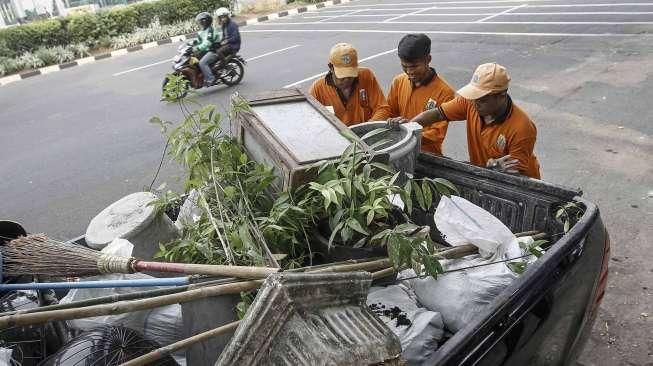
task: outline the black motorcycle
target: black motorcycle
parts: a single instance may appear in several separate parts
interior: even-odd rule
[[[199,59],[193,52],[193,45],[190,43],[184,43],[178,47],[178,53],[173,59],[173,74],[183,76],[186,81],[186,88],[179,97],[184,97],[190,88],[196,89],[200,89],[204,87],[204,80],[203,75],[199,66]],[[230,86],[240,83],[244,76],[244,69],[246,62],[239,54],[230,54],[221,61],[217,62],[210,67],[217,82],[213,85],[223,84]],[[163,82],[163,91],[164,90],[170,78],[166,77]]]

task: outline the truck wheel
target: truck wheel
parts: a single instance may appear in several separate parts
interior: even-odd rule
[[[221,74],[220,78],[223,83],[229,86],[232,86],[240,83],[244,76],[244,66],[242,62],[235,58],[230,60],[224,66],[222,71],[221,69]]]

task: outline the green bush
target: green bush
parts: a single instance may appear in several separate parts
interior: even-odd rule
[[[69,35],[65,27],[66,19],[51,19],[50,20],[40,21],[28,24],[4,29],[0,30],[0,56],[10,57],[14,57],[26,51],[32,51],[41,46],[66,45],[70,40]]]
[[[0,57],[15,57],[25,52],[32,52],[41,47],[51,47],[57,45],[66,45],[72,43],[84,43],[92,47],[98,46],[101,40],[133,32],[137,28],[144,28],[150,25],[155,19],[159,19],[162,25],[168,25],[192,19],[201,11],[207,11],[212,12],[219,7],[228,6],[228,0],[161,0],[151,2],[134,4],[101,11],[97,13],[78,14],[61,18],[45,20],[0,30]]]
[[[52,65],[58,63],[58,57],[57,52],[55,49],[51,48],[38,48],[34,53],[34,55],[42,61],[45,66],[50,65]]]
[[[37,56],[31,52],[24,52],[17,60],[22,69],[36,69],[45,66],[44,62]]]
[[[0,76],[2,76],[18,72],[22,70],[23,69],[23,65],[19,63],[19,61],[13,58],[4,57],[0,57]]]

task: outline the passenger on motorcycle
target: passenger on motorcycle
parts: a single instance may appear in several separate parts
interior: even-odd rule
[[[194,47],[193,51],[200,54],[204,53],[200,60],[199,65],[203,75],[205,86],[209,86],[214,84],[216,80],[210,66],[219,59],[214,50],[218,37],[212,25],[213,19],[211,15],[207,12],[203,12],[196,15],[196,20],[202,29],[198,33],[198,39],[193,43]]]
[[[223,37],[219,44],[219,48],[215,51],[221,63],[227,55],[235,54],[239,51],[241,44],[241,39],[238,25],[230,19],[230,13],[229,9],[223,7],[216,10],[215,15],[217,16],[222,29],[222,33]]]

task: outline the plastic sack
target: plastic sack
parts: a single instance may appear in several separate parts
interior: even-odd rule
[[[446,242],[454,246],[466,244],[472,244],[478,247],[480,255],[486,258],[491,257],[498,253],[501,257],[504,253],[514,258],[520,256],[521,252],[516,237],[500,220],[487,211],[463,198],[456,196],[442,197],[434,215],[434,220],[438,229],[442,234]]]
[[[0,366],[11,366],[12,357],[13,351],[13,349],[9,348],[4,348],[0,347]]]
[[[438,344],[444,337],[444,325],[440,314],[418,306],[415,296],[410,289],[403,285],[392,285],[385,287],[372,287],[367,298],[367,304],[398,337],[402,346],[402,358],[407,361],[409,365],[433,365],[432,358],[438,348]]]
[[[431,277],[411,280],[410,285],[415,293],[420,304],[433,311],[441,312],[446,328],[455,332],[463,328],[515,279],[517,275],[509,269],[505,261],[496,264],[466,269],[443,274],[436,280]],[[452,196],[451,198],[442,197],[434,216],[436,225],[448,243],[454,246],[471,243],[479,248],[480,255],[468,256],[460,259],[440,261],[444,270],[449,271],[467,267],[472,267],[523,256],[518,240],[510,230],[499,220],[487,211],[460,197]]]
[[[68,321],[69,327],[79,331],[89,331],[107,325],[126,327],[138,331],[146,338],[162,345],[167,345],[182,339],[183,321],[181,311],[181,305],[175,304],[151,309],[120,314],[77,319]],[[59,302],[63,304],[106,296],[153,290],[165,287],[126,287],[122,288],[73,289]],[[101,251],[105,253],[129,257],[133,248],[132,244],[124,239],[115,239]],[[109,280],[146,279],[155,277],[140,273],[132,274],[111,274],[84,278],[90,280]],[[179,354],[183,356],[183,351]]]
[[[183,229],[183,227],[191,225],[197,222],[201,218],[202,212],[198,205],[199,192],[195,189],[192,189],[189,193],[187,197],[181,207],[179,213],[175,222],[175,226],[179,229]]]
[[[451,331],[456,332],[464,327],[478,314],[518,276],[503,263],[496,264],[443,274],[436,280],[431,277],[414,279],[409,282],[420,304],[433,311],[437,311],[441,313],[446,327]],[[441,263],[445,271],[484,264],[492,261],[475,254],[461,259],[441,261]]]

